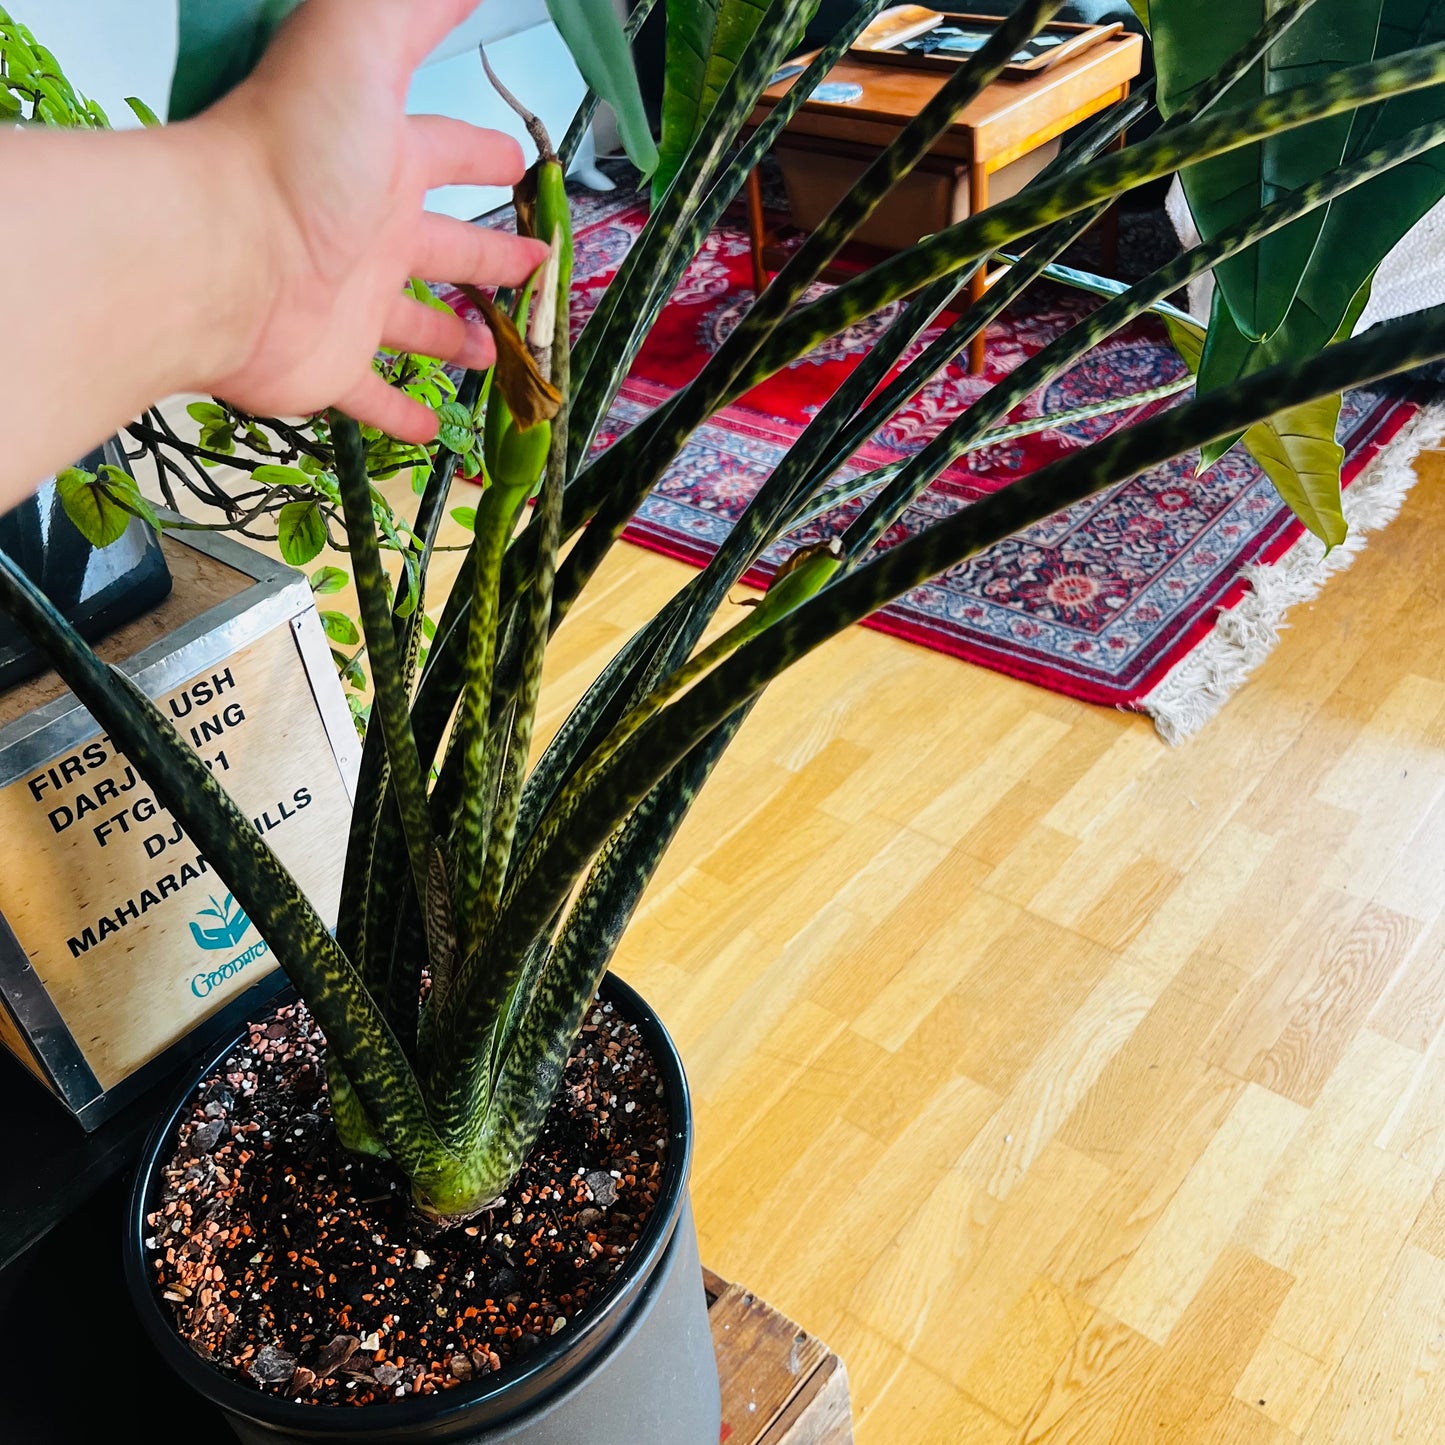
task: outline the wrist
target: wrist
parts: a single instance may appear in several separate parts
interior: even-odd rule
[[[240,368],[256,348],[269,298],[275,297],[279,277],[278,249],[285,232],[274,197],[274,183],[265,160],[244,129],[233,124],[221,110],[163,130],[168,162],[177,201],[173,251],[179,284],[173,289],[171,374],[167,390],[211,392],[222,379]]]

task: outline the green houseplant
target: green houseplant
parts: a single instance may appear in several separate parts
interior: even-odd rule
[[[142,695],[94,657],[8,560],[0,557],[0,599],[151,784],[265,936],[326,1037],[330,1113],[343,1146],[400,1174],[420,1215],[451,1228],[505,1197],[545,1118],[620,935],[687,809],[767,684],[792,662],[887,601],[1056,510],[1182,452],[1247,438],[1308,524],[1337,541],[1339,480],[1331,410],[1342,390],[1445,354],[1445,314],[1437,309],[1350,340],[1348,323],[1374,264],[1445,188],[1436,152],[1445,126],[1445,21],[1420,0],[1374,3],[1364,50],[1329,68],[1343,0],[1211,6],[1206,46],[1191,5],[1155,0],[1148,16],[1159,62],[1163,127],[1117,154],[1104,148],[1154,104],[1143,92],[1097,121],[1021,195],[925,239],[810,302],[804,295],[855,228],[1057,3],[1025,0],[807,239],[690,386],[602,452],[590,446],[631,360],[698,245],[791,112],[786,104],[736,152],[740,126],[814,7],[808,0],[669,6],[673,98],[661,147],[671,176],[657,186],[651,221],[573,346],[567,329],[567,224],[557,164],[545,152],[521,211],[554,254],[524,297],[483,298],[499,331],[520,327],[494,376],[468,375],[440,405],[453,426],[424,460],[416,522],[388,534],[372,484],[395,457],[343,415],[314,419],[297,450],[318,464],[284,479],[286,503],[327,507],[345,529],[374,690],[339,921],[334,938],[223,790]],[[546,646],[634,511],[694,429],[720,407],[841,328],[906,297],[902,313],[778,466],[716,556],[605,666],[552,743],[532,762],[532,731]],[[1160,313],[1201,378],[1198,397],[1039,471],[884,552],[876,544],[911,500],[1020,401],[1143,310]],[[800,550],[742,622],[703,642],[729,590],[761,551],[837,492],[831,478],[862,441],[1012,299],[1043,275],[1108,292],[1106,304],[1016,370],[889,476],[869,478],[870,500],[846,532],[827,546]],[[1061,269],[1056,260],[1121,191],[1180,170],[1190,177],[1203,244],[1128,289]],[[423,637],[424,579],[454,468],[479,455],[486,473],[473,542],[431,638]],[[1165,299],[1208,268],[1221,268],[1220,302],[1206,334]],[[860,7],[854,24],[820,53],[792,93],[800,102],[878,7]],[[972,272],[999,251],[1014,258],[1008,275],[973,306],[963,304]],[[234,441],[249,423],[220,404],[197,419]],[[608,7],[559,2],[553,9],[570,34]],[[902,353],[947,308],[943,334],[895,375]],[[383,543],[403,554],[406,585],[390,590],[380,561]],[[1331,231],[1368,233],[1369,244],[1325,249]],[[1300,51],[1329,72],[1300,77]],[[564,161],[587,112],[557,149]],[[276,434],[257,421],[263,456]]]

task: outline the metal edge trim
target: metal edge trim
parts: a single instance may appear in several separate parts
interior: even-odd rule
[[[256,584],[208,610],[116,666],[153,699],[259,638],[314,603],[304,575],[223,538],[208,537],[202,547],[185,538],[183,542],[256,579]],[[0,787],[101,731],[88,712],[69,691],[0,730]],[[248,566],[237,566],[235,554],[250,560]]]
[[[52,1091],[76,1114],[104,1091],[73,1035],[7,920],[0,914],[0,991],[4,996],[6,1006],[39,1063],[50,1079]]]
[[[332,661],[329,644],[316,610],[313,606],[291,618],[290,627],[314,701],[350,802],[354,805],[361,758],[361,744]],[[333,685],[328,687],[317,679],[330,678]]]

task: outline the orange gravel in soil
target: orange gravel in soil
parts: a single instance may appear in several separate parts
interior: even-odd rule
[[[166,1169],[160,1206],[147,1219],[156,1290],[192,1349],[238,1381],[304,1402],[365,1405],[445,1390],[499,1369],[573,1323],[630,1253],[656,1202],[667,1150],[667,1121],[656,1067],[634,1027],[599,1001],[591,1009],[538,1143],[506,1197],[465,1224],[441,1230],[410,1209],[404,1184],[383,1165],[343,1153],[331,1128],[321,1033],[301,1004],[289,1005],[250,1029],[247,1037],[199,1087]]]

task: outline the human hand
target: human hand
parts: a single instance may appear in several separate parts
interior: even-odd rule
[[[543,244],[423,211],[424,192],[443,183],[513,185],[525,168],[520,146],[504,134],[436,116],[405,116],[404,103],[414,69],[444,35],[476,8],[477,0],[306,0],[282,29],[253,75],[210,111],[170,130],[213,185],[218,168],[240,213],[232,217],[246,254],[236,294],[224,295],[195,366],[194,384],[253,414],[299,416],[333,406],[406,442],[428,442],[438,431],[434,412],[383,382],[370,365],[380,344],[484,368],[496,354],[490,334],[402,294],[408,278],[514,286],[523,283],[547,253]]]

